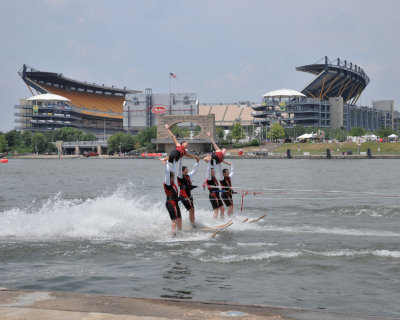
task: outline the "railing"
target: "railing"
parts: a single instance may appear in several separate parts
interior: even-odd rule
[[[73,107],[69,106],[63,106],[51,105],[45,106],[41,105],[37,105],[39,110],[50,110],[71,111]],[[33,105],[14,105],[14,108],[27,109],[33,109]]]
[[[330,104],[328,100],[321,100],[309,98],[304,98],[300,100],[289,101],[285,101],[285,105],[286,111],[288,108],[292,108],[296,106],[303,105],[311,105],[316,107],[320,105],[323,106],[329,106]],[[257,109],[276,107],[280,107],[279,106],[280,101],[274,100],[267,100],[261,104],[255,105],[250,108]]]
[[[180,140],[186,140],[190,143],[195,143],[193,144],[200,143],[210,143],[212,142],[208,139],[195,139],[185,138],[181,137],[183,138],[177,138]],[[171,139],[152,139],[151,142],[155,144],[160,143],[164,143],[162,144],[169,143],[173,144],[175,142]]]
[[[101,145],[101,147],[108,147],[108,141],[98,140],[100,141],[74,141],[62,142],[62,147],[65,148],[74,148],[77,146],[87,148],[94,147],[92,148],[99,146],[97,145]]]
[[[32,114],[18,113],[14,113],[15,116],[19,116],[25,118],[51,118],[51,119],[55,118],[60,119],[67,120],[67,121],[71,119],[77,120],[81,120],[81,118],[80,117],[72,116],[65,116],[50,114],[52,115],[44,114]]]
[[[50,105],[48,106],[38,106],[38,110],[43,112],[44,111],[54,111],[52,110],[65,111],[75,112],[81,114],[82,114],[82,111],[89,112],[93,114],[105,114],[110,116],[114,115],[118,116],[122,116],[122,111],[121,113],[111,112],[100,110],[87,109],[85,108],[73,106],[74,105],[68,106],[56,106]],[[14,105],[14,108],[25,109],[31,109],[34,107],[31,105]]]

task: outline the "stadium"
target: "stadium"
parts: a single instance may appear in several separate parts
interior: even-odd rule
[[[179,116],[196,115],[204,116],[214,114],[216,125],[228,129],[238,121],[244,126],[270,126],[277,121],[285,128],[293,128],[297,126],[351,130],[355,127],[362,127],[373,132],[382,127],[395,129],[399,124],[400,114],[394,110],[394,100],[374,101],[372,107],[355,105],[370,81],[362,68],[350,62],[337,59],[330,61],[327,56],[313,64],[297,67],[296,70],[309,73],[315,76],[301,91],[289,90],[275,90],[263,95],[261,104],[247,101],[228,103],[200,103],[197,93],[178,93],[156,94],[150,89],[145,89],[144,94],[140,91],[95,84],[71,79],[60,73],[39,71],[25,65],[18,72],[33,97],[26,99],[20,99],[20,104],[15,106],[18,110],[16,114],[17,130],[44,131],[52,131],[65,127],[74,127],[86,132],[93,132],[98,138],[110,135],[120,131],[134,133],[157,124],[157,115],[164,114]],[[43,94],[56,95],[56,100],[41,99]]]
[[[350,130],[355,127],[361,127],[373,131],[383,127],[393,128],[395,119],[394,104],[392,100],[387,100],[374,102],[372,108],[367,106],[357,106],[356,102],[370,81],[364,70],[355,64],[337,59],[329,61],[328,57],[323,57],[323,64],[318,61],[313,64],[297,67],[296,70],[312,74],[316,77],[299,92],[285,89],[273,91],[263,95],[262,103],[251,107],[255,111],[251,114],[255,118],[254,123],[269,126],[276,121],[286,128],[292,128],[299,124],[305,127],[312,127]]]
[[[126,95],[141,92],[135,90],[121,89],[93,83],[82,82],[68,78],[59,73],[38,71],[24,64],[18,73],[27,86],[33,97],[26,99],[21,99],[19,105],[15,106],[19,111],[15,114],[18,118],[16,121],[20,125],[15,128],[20,130],[41,131],[51,131],[65,127],[74,127],[82,130],[86,132],[92,132],[99,136],[104,134],[109,135],[123,130],[123,117],[122,110]],[[42,98],[41,94],[53,94],[44,97],[53,97],[52,99]]]

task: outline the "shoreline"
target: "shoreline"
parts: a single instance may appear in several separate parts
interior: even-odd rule
[[[25,319],[36,320],[64,319],[83,320],[113,320],[154,319],[226,319],[230,317],[245,319],[294,320],[309,319],[328,320],[332,319],[345,320],[367,320],[400,319],[389,317],[333,312],[329,312],[321,310],[308,310],[288,307],[213,301],[203,301],[176,299],[165,299],[140,298],[121,296],[111,296],[91,294],[29,290],[0,288],[0,318],[6,320],[21,320]]]
[[[377,159],[400,159],[400,154],[383,154],[377,155],[373,154],[370,159],[369,159],[367,155],[331,155],[331,159],[328,159],[326,155],[292,155],[289,159],[286,154],[276,154],[272,155],[252,155],[254,156],[246,155],[241,156],[235,155],[231,155],[225,156],[225,159],[266,159],[264,160],[273,159],[285,159],[290,160],[303,159],[320,160],[324,159],[328,160],[345,159],[345,160],[354,159],[352,160],[366,159],[370,160]],[[46,159],[57,159],[61,160],[66,159],[111,159],[115,160],[132,159],[154,159],[156,160],[160,157],[154,157],[146,156],[148,157],[136,156],[115,156],[103,155],[91,157],[87,157],[74,155],[64,155],[60,157],[57,155],[28,155],[24,156],[17,156],[7,157],[1,158],[10,160],[15,159],[25,159],[29,160]]]

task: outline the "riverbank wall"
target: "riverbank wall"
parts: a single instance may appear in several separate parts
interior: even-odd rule
[[[329,159],[326,154],[322,155],[293,155],[289,158],[286,154],[274,154],[272,155],[244,155],[240,156],[234,155],[228,155],[224,158],[227,160],[232,159],[280,159],[294,160],[299,159],[309,159],[320,160],[324,159],[329,160],[346,159],[344,160],[354,159],[352,160],[367,159],[369,160],[374,159],[400,159],[400,155],[389,154],[381,155],[383,154],[373,155],[369,158],[365,155],[331,155]],[[114,159],[118,160],[125,159],[157,159],[160,157],[140,156],[118,156],[120,155],[115,156],[103,155],[91,157],[78,156],[74,155],[65,155],[61,156],[53,155],[28,155],[24,156],[20,156],[6,157],[6,159]]]
[[[145,319],[149,320],[164,319],[189,319],[213,319],[217,320],[231,318],[253,320],[263,319],[272,320],[303,320],[307,319],[330,320],[334,319],[341,320],[384,320],[389,318],[377,316],[327,312],[320,310],[305,310],[294,308],[225,302],[185,300],[179,299],[159,299],[124,297],[89,294],[24,290],[19,290],[0,288],[0,320],[53,320],[57,319],[80,320],[128,320]]]

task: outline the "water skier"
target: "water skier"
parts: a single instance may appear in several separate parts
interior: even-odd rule
[[[208,137],[210,137],[212,143],[215,150],[211,155],[208,155],[202,159],[208,163],[212,160],[214,160],[216,165],[220,164],[221,163],[227,163],[224,159],[224,157],[226,153],[226,149],[224,148],[220,149],[215,142],[210,132],[207,132]]]
[[[228,211],[227,213],[230,217],[233,213],[233,205],[232,192],[233,194],[231,178],[234,176],[234,167],[233,163],[229,162],[226,163],[231,166],[231,172],[227,169],[226,168],[222,170],[222,168],[219,164],[217,167],[219,168],[220,172],[220,183],[222,192],[221,195],[222,200],[227,207]]]
[[[166,200],[166,207],[169,213],[171,220],[171,225],[172,237],[176,237],[176,229],[182,230],[182,221],[181,214],[178,202],[179,198],[178,189],[174,181],[174,172],[170,170],[170,164],[171,163],[167,162],[165,172],[165,179],[163,184],[165,193],[167,197]]]
[[[193,197],[190,191],[196,187],[192,185],[192,180],[197,171],[198,167],[199,159],[197,158],[193,169],[189,172],[187,167],[182,165],[182,159],[179,160],[178,165],[178,175],[177,177],[178,185],[180,188],[180,196],[183,198],[182,203],[189,212],[189,218],[191,223],[194,228],[195,226],[195,212],[194,208]]]
[[[165,123],[165,127],[168,133],[172,138],[176,146],[176,148],[169,153],[169,156],[162,158],[158,159],[161,161],[165,164],[169,162],[173,164],[173,171],[175,171],[175,163],[181,158],[184,156],[196,159],[198,162],[198,157],[188,153],[186,149],[188,148],[189,144],[187,141],[183,141],[180,143],[175,136],[171,131],[169,125]]]
[[[224,206],[221,200],[220,195],[219,183],[215,176],[215,171],[213,167],[212,166],[212,162],[214,163],[214,161],[210,161],[211,162],[208,162],[206,178],[206,184],[209,191],[209,199],[211,203],[212,207],[214,211],[214,215],[213,216],[215,220],[218,216],[218,212],[220,212],[220,218],[223,219],[224,217]]]

